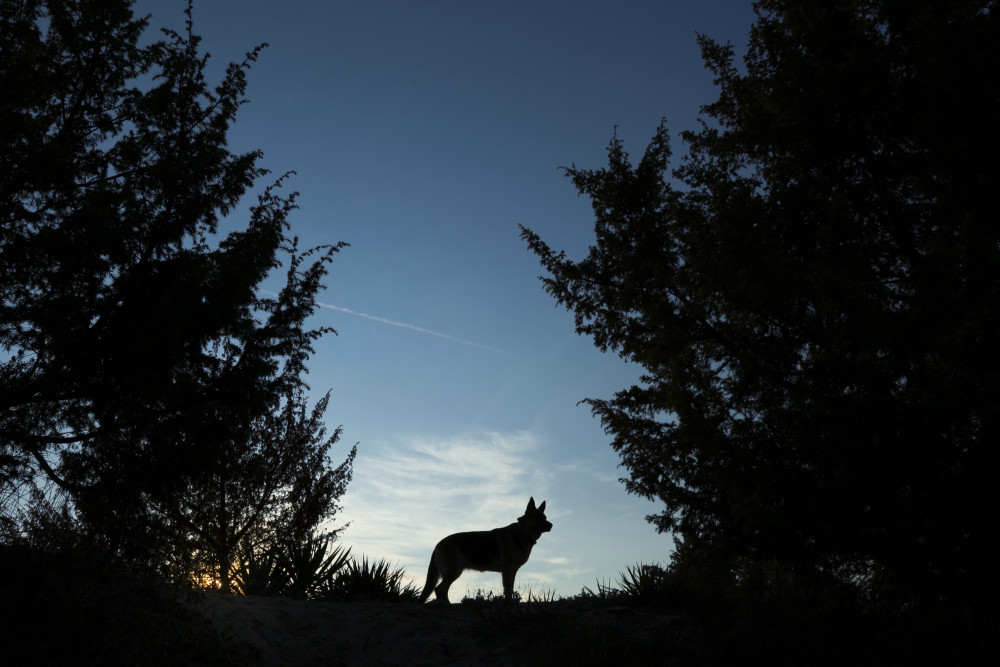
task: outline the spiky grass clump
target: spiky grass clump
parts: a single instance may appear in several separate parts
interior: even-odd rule
[[[285,552],[285,568],[289,577],[288,589],[286,594],[293,598],[300,599],[321,597],[323,592],[336,580],[343,568],[348,567],[353,562],[350,556],[350,548],[337,547],[330,551],[330,537],[315,538],[311,536],[305,542],[291,545]]]
[[[634,604],[654,606],[664,606],[674,601],[675,595],[674,579],[669,572],[658,564],[637,563],[633,566],[627,566],[626,571],[619,573],[617,585],[608,582],[596,581],[596,590],[585,586],[579,595],[584,598],[623,604]]]
[[[233,574],[233,584],[235,591],[243,595],[277,596],[281,594],[288,588],[289,576],[283,565],[282,556],[279,549],[271,548],[266,550],[241,552],[238,563]]]
[[[419,590],[409,583],[404,583],[404,570],[400,567],[394,567],[385,559],[369,561],[365,555],[360,559],[352,558],[338,573],[334,578],[319,591],[318,598],[334,600],[360,600],[390,602],[416,602],[419,598]]]
[[[620,597],[634,604],[640,604],[654,606],[662,606],[671,601],[672,581],[666,570],[657,564],[647,564],[639,563],[634,566],[628,566],[625,573],[620,573],[619,582]]]
[[[336,547],[331,550],[332,536],[311,534],[298,542],[289,542],[262,550],[241,550],[238,565],[234,574],[234,586],[236,591],[244,595],[286,596],[295,599],[302,599],[323,597],[324,592],[330,588],[339,571],[350,562],[350,548]]]

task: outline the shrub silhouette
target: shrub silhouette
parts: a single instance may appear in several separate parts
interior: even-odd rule
[[[393,568],[387,560],[383,559],[369,562],[367,556],[362,556],[361,560],[353,559],[328,583],[320,587],[319,598],[335,600],[363,600],[389,602],[402,602],[417,601],[419,597],[419,590],[411,584],[403,584],[403,568]]]

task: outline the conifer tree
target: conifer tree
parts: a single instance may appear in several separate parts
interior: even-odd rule
[[[227,145],[227,134],[244,99],[248,71],[264,45],[229,66],[215,86],[206,79],[208,56],[201,51],[190,2],[184,31],[163,30],[159,41],[141,42],[148,21],[134,17],[132,0],[0,0],[0,363],[0,485],[41,472],[76,497],[84,511],[142,518],[149,503],[167,498],[220,460],[225,448],[248,437],[255,424],[304,387],[305,362],[315,341],[330,329],[307,328],[327,266],[342,243],[300,252],[288,226],[296,194],[281,194],[282,177],[264,189],[243,219],[236,220],[237,204],[266,174],[259,151],[235,154]],[[286,274],[276,293],[261,291],[263,280],[283,266]]]
[[[764,0],[755,4],[757,18],[741,68],[731,47],[700,36],[703,58],[714,75],[720,97],[702,108],[704,124],[681,135],[688,150],[671,173],[668,135],[664,124],[635,166],[617,137],[611,141],[606,169],[567,169],[577,189],[593,201],[596,239],[585,259],[572,261],[526,228],[522,235],[550,275],[542,279],[548,292],[575,314],[577,331],[646,369],[640,383],[609,398],[590,399],[628,473],[627,490],[664,503],[652,523],[690,543],[738,557],[776,558],[807,572],[832,572],[851,563],[878,564],[920,598],[974,594],[991,576],[990,540],[998,531],[998,451],[1000,440],[1000,236],[994,195],[1000,188],[999,135],[992,129],[1000,113],[1000,40],[995,3],[984,0],[866,1]]]

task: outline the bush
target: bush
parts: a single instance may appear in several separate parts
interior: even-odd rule
[[[386,559],[370,562],[364,555],[360,561],[356,558],[351,559],[337,575],[318,589],[317,597],[324,599],[339,600],[363,600],[387,602],[416,602],[419,598],[419,590],[412,585],[403,583],[403,568],[393,568]]]
[[[236,591],[244,595],[286,596],[296,599],[324,597],[324,592],[330,588],[339,571],[350,561],[350,548],[337,547],[330,550],[332,535],[317,536],[310,534],[300,542],[288,542],[262,550],[241,547],[239,554],[240,561],[233,578]]]

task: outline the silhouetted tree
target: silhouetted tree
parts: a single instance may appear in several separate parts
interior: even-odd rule
[[[987,546],[998,531],[998,450],[1000,439],[1000,234],[994,194],[1000,189],[999,138],[993,127],[1000,114],[1000,39],[994,2],[966,0],[827,2],[820,0],[759,1],[742,72],[734,62],[733,48],[699,36],[704,60],[715,76],[720,98],[702,109],[708,122],[682,136],[690,150],[667,183],[668,137],[663,124],[635,167],[617,137],[612,140],[606,170],[567,169],[578,190],[594,201],[596,242],[582,262],[553,251],[530,229],[521,233],[552,277],[543,278],[547,291],[575,313],[577,331],[645,368],[641,383],[608,399],[589,399],[629,472],[628,491],[664,502],[664,511],[650,519],[658,528],[732,555],[779,559],[805,570],[833,570],[851,561],[884,565],[917,595],[966,594],[990,580],[993,557]]]
[[[185,491],[155,508],[173,535],[167,543],[175,561],[189,574],[206,572],[228,592],[232,582],[232,568],[239,549],[262,552],[276,546],[297,545],[312,536],[322,522],[333,517],[351,476],[356,448],[352,448],[345,460],[335,468],[330,464],[330,450],[340,437],[339,428],[328,437],[323,419],[330,394],[326,394],[309,412],[302,391],[297,391],[287,397],[275,411],[255,420],[247,439],[230,441],[206,472],[191,481]]]
[[[306,329],[328,263],[340,244],[300,254],[287,228],[296,195],[279,196],[280,179],[261,194],[241,226],[231,216],[244,193],[267,171],[258,166],[260,152],[237,154],[227,149],[227,133],[243,100],[247,71],[262,47],[252,50],[241,64],[230,64],[214,89],[205,80],[208,57],[200,52],[188,4],[186,32],[163,31],[165,39],[143,46],[138,43],[147,21],[133,18],[131,0],[0,0],[0,319],[0,484],[39,470],[76,496],[92,516],[99,508],[144,522],[148,503],[164,498],[219,461],[232,442],[245,442],[261,418],[302,387],[303,364],[324,329]],[[284,286],[272,297],[258,290],[262,282],[284,259],[288,268]]]

